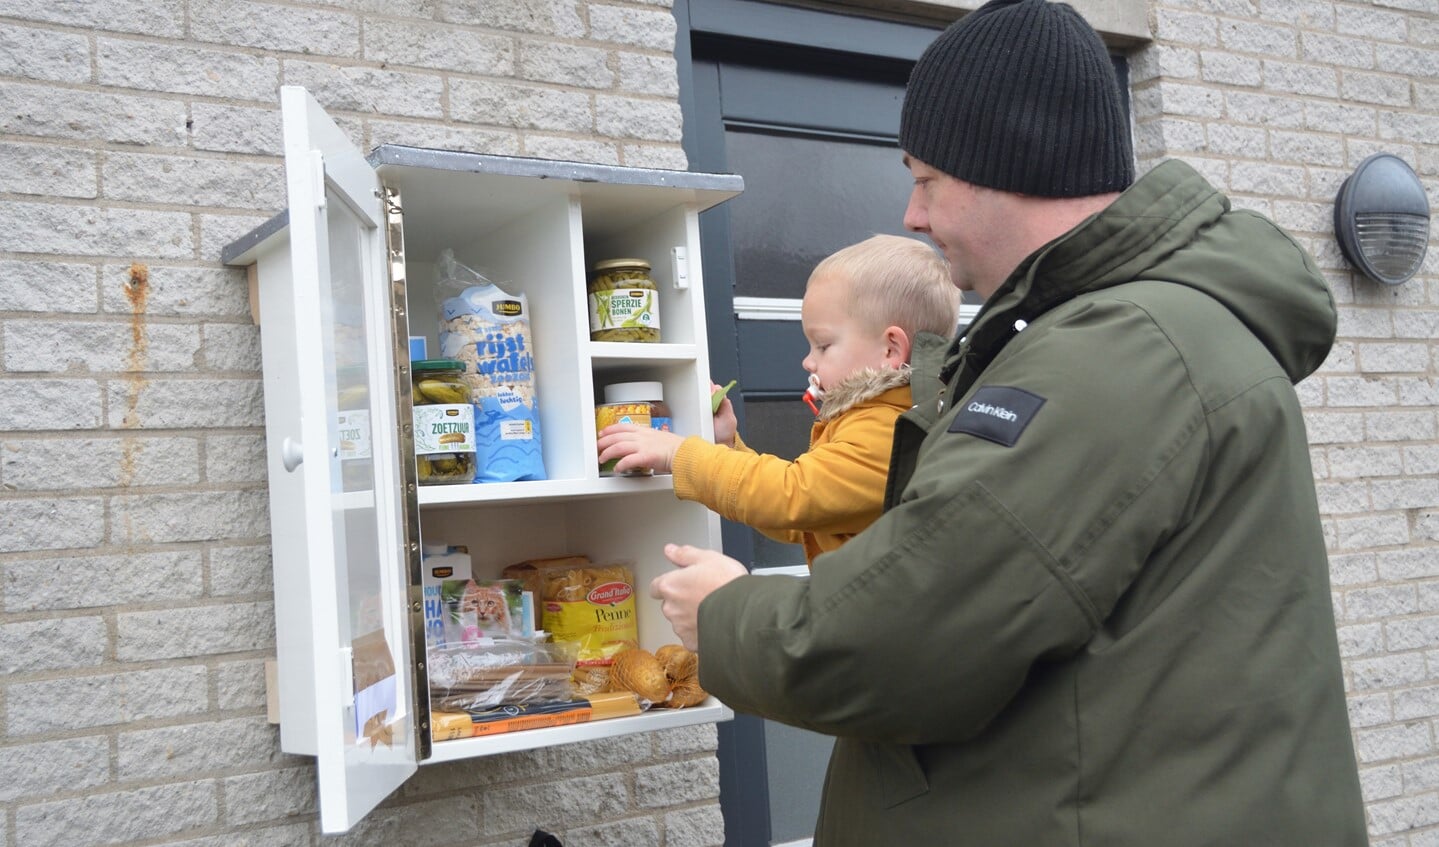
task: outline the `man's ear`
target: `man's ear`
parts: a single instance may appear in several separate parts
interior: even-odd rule
[[[909,362],[912,348],[912,340],[902,328],[891,325],[884,330],[883,337],[885,347],[883,363],[886,368],[898,369]]]

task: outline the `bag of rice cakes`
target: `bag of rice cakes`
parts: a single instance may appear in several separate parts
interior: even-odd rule
[[[469,385],[475,412],[476,468],[475,483],[546,479],[537,400],[535,362],[527,299],[524,294],[511,294],[455,260],[451,250],[446,249],[439,258],[439,291],[460,290],[441,303],[438,339],[442,356],[465,362],[464,381]]]

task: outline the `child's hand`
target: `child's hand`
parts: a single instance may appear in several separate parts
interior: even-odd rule
[[[659,472],[671,472],[674,454],[684,439],[681,435],[634,424],[620,423],[608,426],[600,432],[597,441],[600,464],[618,458],[615,468],[616,474],[633,469],[649,468]]]
[[[737,420],[732,403],[727,395],[713,415],[714,438],[715,444],[723,444],[731,448],[735,447],[735,436],[737,432]],[[712,391],[717,390],[721,387],[712,383]]]

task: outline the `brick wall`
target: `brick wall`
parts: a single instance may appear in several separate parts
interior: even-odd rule
[[[1377,847],[1439,845],[1439,419],[1439,253],[1432,242],[1423,273],[1400,287],[1386,287],[1351,274],[1333,236],[1333,199],[1342,181],[1365,156],[1380,151],[1397,154],[1420,174],[1432,201],[1439,197],[1439,6],[1432,0],[1377,0],[1373,2],[1168,0],[1150,4],[1155,41],[1131,62],[1137,150],[1143,168],[1169,157],[1184,157],[1243,206],[1262,210],[1296,235],[1326,271],[1340,306],[1339,339],[1323,369],[1301,385],[1330,557],[1335,605],[1372,842]]]
[[[263,662],[275,652],[258,334],[250,319],[244,274],[219,265],[220,248],[285,206],[277,91],[282,84],[304,84],[364,149],[388,142],[651,167],[684,168],[674,52],[675,22],[667,0],[452,2],[445,0],[104,0],[100,2],[0,1],[0,439],[0,847],[63,847],[124,843],[179,845],[523,845],[537,826],[561,835],[567,845],[716,845],[722,842],[715,727],[703,726],[425,767],[375,813],[342,839],[319,837],[313,760],[279,753],[278,732],[265,720]]]
[[[519,844],[539,825],[578,845],[713,845],[721,842],[714,727],[693,728],[427,767],[345,838],[319,838],[311,761],[282,754],[264,715],[262,660],[274,652],[257,337],[240,272],[218,265],[219,249],[284,205],[277,102],[279,84],[306,85],[363,149],[389,142],[652,167],[684,168],[669,0],[453,0],[101,0],[96,2],[0,1],[0,353],[0,847],[138,843],[174,845]],[[1155,41],[1130,58],[1140,167],[1183,156],[1242,204],[1266,212],[1297,235],[1327,271],[1341,306],[1340,342],[1321,372],[1302,384],[1329,547],[1356,741],[1375,847],[1439,845],[1439,252],[1414,281],[1391,289],[1352,276],[1332,240],[1332,200],[1341,181],[1366,154],[1393,151],[1417,169],[1433,196],[1439,183],[1439,11],[1432,0],[1167,0],[1149,3]]]

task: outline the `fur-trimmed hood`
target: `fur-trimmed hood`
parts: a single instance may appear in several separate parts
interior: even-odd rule
[[[909,385],[912,371],[907,364],[898,369],[861,369],[838,383],[834,387],[825,389],[818,417],[818,421],[829,421],[849,410],[860,403],[874,398],[893,388]]]

